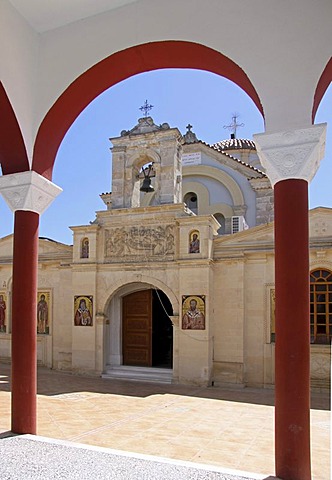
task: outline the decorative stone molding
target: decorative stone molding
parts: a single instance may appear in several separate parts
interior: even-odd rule
[[[173,327],[179,327],[179,317],[180,319],[179,315],[172,315],[174,316],[169,316],[170,319],[172,323]]]
[[[169,124],[167,123],[163,123],[163,124],[159,126],[155,124],[152,117],[148,116],[149,117],[143,117],[139,119],[138,120],[138,124],[134,126],[131,130],[125,131],[127,130],[122,130],[121,133],[121,137],[127,136],[130,135],[137,135],[149,133],[157,131],[165,130],[169,130],[170,128]]]
[[[316,255],[316,259],[310,261],[310,271],[311,271],[318,268],[320,269],[324,269],[332,271],[332,262],[326,259],[326,257],[321,257],[318,255]]]
[[[109,324],[108,318],[102,313],[98,312],[95,316],[97,326],[98,325]]]
[[[62,189],[44,177],[33,171],[24,172],[6,175],[0,177],[0,192],[4,198],[10,209],[14,212],[18,210],[31,211],[40,214],[44,212],[52,202],[62,191]]]
[[[232,198],[234,205],[243,206],[245,201],[242,190],[233,178],[227,173],[215,167],[211,167],[206,165],[195,165],[193,166],[187,166],[183,168],[183,177],[201,176],[204,177],[211,178],[215,181],[217,181],[224,185],[229,192]]]
[[[314,253],[316,253],[316,257],[319,259],[323,259],[325,258],[327,253],[326,250],[318,250]]]
[[[108,193],[103,193],[99,195],[102,200],[105,204],[107,208],[107,210],[111,210],[112,208],[112,193],[110,192]]]
[[[263,190],[264,190],[264,195],[266,190],[271,189],[271,184],[269,179],[265,177],[261,178],[253,178],[249,180],[249,182],[252,188],[257,192]]]
[[[105,230],[105,258],[107,262],[114,263],[128,262],[147,261],[165,261],[173,258],[175,251],[175,231],[172,223],[167,225],[127,226],[110,229]]]
[[[330,234],[331,232],[330,224],[323,218],[318,218],[314,220],[310,226],[310,232],[313,236],[317,237],[326,236]]]
[[[321,160],[324,156],[326,132],[326,123],[301,129],[289,131],[268,134],[255,134],[254,137],[259,158],[273,186],[279,181],[289,179],[302,179],[310,183],[317,171]]]
[[[246,211],[247,209],[247,205],[243,204],[244,205],[234,205],[233,207],[234,215],[239,216],[245,216]]]

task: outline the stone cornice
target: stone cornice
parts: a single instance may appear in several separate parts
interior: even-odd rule
[[[85,233],[86,231],[91,232],[98,232],[98,231],[100,228],[101,227],[97,224],[92,224],[88,225],[72,226],[67,227],[69,228],[73,231],[77,233]]]
[[[44,177],[33,171],[27,171],[18,173],[6,175],[0,177],[0,191],[10,209],[14,212],[18,210],[30,211],[41,214],[45,211],[52,202],[62,191],[62,189]]]
[[[265,177],[266,178],[255,178],[249,179],[249,182],[251,186],[255,191],[262,190],[271,190],[272,188],[271,184],[269,179]]]
[[[289,131],[273,133],[258,134],[254,135],[258,155],[273,186],[280,181],[288,179],[300,179],[305,180],[310,183],[315,174],[324,155],[326,132],[326,123],[305,128]]]

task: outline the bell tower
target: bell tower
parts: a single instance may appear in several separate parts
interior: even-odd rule
[[[182,203],[182,187],[181,183],[182,169],[181,161],[182,149],[182,136],[177,128],[171,128],[167,123],[157,126],[152,118],[147,116],[139,119],[137,125],[129,131],[123,130],[120,137],[110,139],[113,145],[112,152],[112,192],[111,197],[112,209],[127,208],[133,208],[143,206]],[[148,173],[152,174],[151,184],[153,191],[146,193],[140,191],[144,178]]]

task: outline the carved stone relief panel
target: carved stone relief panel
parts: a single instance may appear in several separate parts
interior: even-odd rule
[[[121,227],[105,230],[105,260],[112,263],[119,262],[129,262],[131,263],[143,261],[159,261],[172,260],[175,252],[174,229],[174,225],[146,226],[135,226]]]

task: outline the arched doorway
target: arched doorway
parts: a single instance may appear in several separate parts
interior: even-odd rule
[[[173,354],[173,345],[177,345],[177,326],[178,310],[177,297],[167,285],[151,283],[147,281],[136,281],[128,283],[124,283],[115,290],[106,303],[105,315],[109,319],[105,333],[104,349],[104,361],[103,376],[107,378],[121,378],[135,380],[144,380],[171,383],[178,370],[178,357]]]
[[[123,365],[130,366],[155,367],[162,368],[172,368],[173,348],[173,330],[170,315],[172,315],[172,306],[168,298],[161,290],[153,289],[146,289],[131,293],[122,298],[122,339]]]

